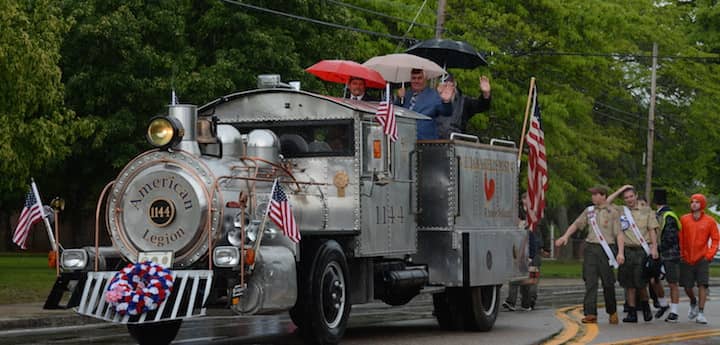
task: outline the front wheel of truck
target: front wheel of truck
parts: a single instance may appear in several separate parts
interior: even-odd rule
[[[130,335],[141,345],[151,345],[170,344],[175,338],[182,324],[182,320],[170,320],[158,322],[137,324],[127,324],[127,328]]]

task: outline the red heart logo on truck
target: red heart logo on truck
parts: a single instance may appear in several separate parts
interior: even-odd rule
[[[487,175],[487,173],[485,173],[484,180],[484,187],[486,200],[489,201],[493,198],[495,190],[495,182],[492,178],[488,180]]]

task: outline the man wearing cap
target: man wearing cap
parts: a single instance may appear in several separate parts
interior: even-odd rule
[[[660,232],[658,236],[659,243],[658,249],[665,272],[664,277],[668,284],[670,291],[670,305],[667,301],[659,274],[651,280],[651,287],[657,295],[660,306],[654,317],[660,319],[669,308],[670,312],[665,320],[667,322],[676,323],[678,319],[679,289],[678,284],[679,279],[680,247],[679,242],[680,222],[679,218],[671,209],[667,204],[667,198],[665,189],[654,189],[653,202],[657,209],[656,213],[660,226]]]
[[[713,218],[705,214],[706,200],[703,194],[693,194],[690,200],[690,207],[691,213],[686,214],[681,217],[680,246],[681,255],[680,268],[680,285],[684,287],[690,300],[689,319],[701,324],[707,324],[708,322],[704,315],[704,310],[709,282],[709,264],[712,260],[717,250],[720,239],[717,224]],[[694,292],[694,285],[698,285],[699,305]]]
[[[620,215],[617,209],[607,203],[608,187],[603,185],[597,185],[589,189],[592,194],[592,205],[585,209],[581,215],[568,227],[563,236],[556,240],[556,246],[563,246],[567,244],[569,239],[577,230],[588,227],[589,229],[585,242],[583,269],[583,278],[585,282],[584,313],[583,323],[597,323],[597,301],[598,279],[602,281],[606,312],[609,316],[609,323],[618,324],[617,305],[614,288],[615,280],[613,268],[624,263],[624,241],[623,234],[620,228]],[[612,247],[617,243],[617,255],[613,254]]]
[[[378,101],[378,99],[372,97],[366,94],[366,83],[364,79],[356,77],[351,77],[348,83],[348,87],[350,95],[350,100],[374,101]]]
[[[408,96],[404,87],[399,89],[397,94],[400,99],[397,104],[401,106],[432,118],[429,120],[417,120],[417,140],[438,139],[438,131],[436,123],[436,119],[441,116],[449,117],[452,113],[452,106],[451,101],[455,91],[454,84],[446,83],[441,83],[437,90],[426,87],[427,81],[423,69],[413,69],[411,73],[411,92]]]
[[[640,206],[636,191],[632,185],[624,185],[608,198],[608,203],[621,194],[626,206],[619,208],[622,230],[624,239],[625,261],[618,269],[618,280],[621,286],[626,289],[626,294],[628,309],[628,314],[623,320],[623,322],[637,323],[637,295],[639,291],[640,303],[643,313],[643,317],[646,322],[651,321],[653,317],[649,304],[649,299],[647,287],[648,281],[644,269],[647,257],[651,256],[654,260],[658,259],[656,232],[659,227],[657,220],[651,209],[645,206]]]
[[[439,117],[436,119],[440,138],[444,139],[448,139],[453,132],[463,133],[470,118],[476,114],[481,112],[486,111],[490,108],[491,98],[491,89],[490,82],[487,76],[481,76],[479,84],[481,95],[476,99],[462,94],[461,90],[458,88],[453,76],[451,74],[446,81],[455,85],[455,94],[452,101],[452,115],[448,117]]]

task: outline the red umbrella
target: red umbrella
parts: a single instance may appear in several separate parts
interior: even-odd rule
[[[386,81],[380,73],[368,67],[353,61],[345,60],[323,60],[305,69],[306,71],[318,77],[323,80],[333,82],[347,84],[352,77],[365,79],[366,87],[373,88],[385,88]]]

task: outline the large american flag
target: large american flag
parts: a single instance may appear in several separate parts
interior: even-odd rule
[[[13,237],[13,242],[23,249],[27,249],[27,242],[32,225],[36,224],[42,220],[43,214],[41,208],[41,204],[35,196],[32,185],[26,196],[24,206],[21,212]]]
[[[286,194],[277,180],[276,180],[273,186],[271,199],[268,208],[269,217],[276,225],[282,229],[284,234],[290,238],[293,242],[298,243],[301,238],[299,230]]]
[[[389,136],[393,142],[397,141],[398,137],[396,118],[394,111],[394,104],[390,101],[389,90],[389,83],[386,88],[386,97],[385,101],[380,102],[376,114],[376,118],[378,122],[382,125],[384,134]]]
[[[528,196],[530,200],[530,206],[527,212],[527,220],[529,228],[534,230],[541,219],[542,219],[545,206],[545,193],[548,188],[548,177],[546,153],[540,110],[537,94],[537,87],[533,84],[530,128],[526,137],[529,149],[528,164]]]

